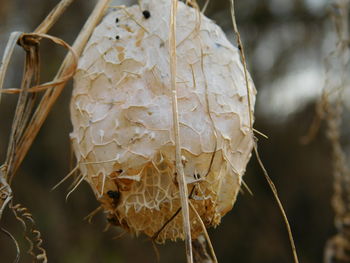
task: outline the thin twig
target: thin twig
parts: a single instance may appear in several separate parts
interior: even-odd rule
[[[82,182],[86,177],[86,175],[81,175],[81,176],[77,182],[69,192],[67,193],[66,198],[66,202],[67,202],[69,197],[77,188]]]
[[[206,0],[206,1],[201,11],[203,14],[205,13],[210,1],[211,0]]]
[[[103,210],[103,207],[101,206],[99,206],[91,212],[86,216],[85,215],[84,220],[87,220],[90,225],[92,222],[93,217],[99,212]]]
[[[153,241],[155,240],[151,240],[152,246],[156,256],[156,263],[160,263],[160,254],[155,242]]]
[[[22,33],[20,32],[12,32],[10,36],[4,52],[4,53],[0,66],[0,104],[1,102],[2,93],[4,81],[6,74],[13,52],[18,40]]]
[[[175,154],[177,177],[180,193],[182,212],[183,226],[183,230],[185,237],[186,255],[188,263],[193,263],[193,258],[191,238],[191,230],[188,199],[187,200],[188,192],[187,185],[185,179],[184,171],[181,156],[181,148],[179,131],[178,108],[177,99],[176,76],[176,65],[177,61],[176,46],[176,24],[177,4],[177,0],[172,0],[170,16],[170,25],[169,46],[171,77],[172,99],[173,123],[174,128],[175,146]]]
[[[248,107],[249,115],[249,120],[250,128],[252,132],[252,137],[256,129],[253,128],[253,113],[251,107],[250,84],[249,82],[247,66],[244,49],[238,29],[236,21],[234,4],[234,0],[230,0],[231,10],[231,15],[233,26],[234,31],[236,35],[237,42],[240,53],[241,60],[243,65],[247,92]],[[272,191],[281,213],[286,226],[292,251],[294,262],[297,263],[299,262],[295,245],[290,225],[282,204],[279,198],[277,190],[273,182],[269,176],[267,171],[264,166],[259,155],[257,147],[257,139],[254,144],[254,150],[259,164],[270,187]]]
[[[262,162],[257,148],[257,144],[255,142],[254,146],[254,150],[259,164],[270,187],[275,199],[277,203],[284,220],[287,230],[291,246],[294,262],[297,263],[299,262],[295,245],[292,232],[291,229],[288,219],[282,204],[279,198],[277,190],[267,171],[264,166]]]
[[[58,4],[56,6],[34,31],[36,33],[44,33],[48,32],[51,28],[57,21],[59,18],[65,11],[74,0],[63,0]]]
[[[201,226],[203,230],[204,235],[209,247],[212,258],[214,261],[214,263],[218,263],[218,261],[213,247],[211,241],[204,223],[191,201],[189,203],[190,207],[194,213],[196,215],[197,219],[201,225]]]
[[[240,51],[241,60],[243,65],[244,71],[244,76],[246,85],[247,93],[248,106],[249,116],[249,120],[250,128],[253,129],[253,114],[251,108],[251,104],[250,85],[248,75],[247,65],[245,57],[244,48],[241,39],[240,34],[238,30],[235,16],[234,1],[235,0],[230,0],[231,8],[231,14],[233,26],[234,31],[236,35],[238,46],[239,51]]]
[[[253,132],[261,136],[266,139],[269,139],[269,137],[263,133],[258,130],[254,128],[253,127]]]
[[[210,106],[210,101],[208,96],[209,94],[208,84],[207,79],[204,68],[204,56],[203,47],[201,47],[201,69],[204,80],[205,92],[206,108],[208,116],[209,116],[210,122],[213,128],[213,132],[215,139],[215,143],[213,151],[207,172],[205,175],[205,177],[207,177],[211,171],[212,165],[214,161],[214,159],[216,155],[217,150],[217,146],[218,136],[217,137],[218,132],[217,132],[213,118],[211,113]],[[191,67],[192,72],[193,76],[193,80],[196,84],[192,66]]]
[[[70,177],[79,169],[79,165],[76,165],[69,173],[54,186],[52,187],[51,191],[55,190],[55,189]]]
[[[17,241],[12,234],[5,229],[1,227],[0,230],[5,234],[12,240],[15,245],[16,249],[16,257],[13,262],[14,263],[18,263],[20,258],[20,249]]]

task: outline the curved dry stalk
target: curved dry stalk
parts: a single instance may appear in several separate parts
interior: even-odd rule
[[[80,178],[70,191],[68,192],[65,199],[66,199],[66,203],[67,202],[69,197],[76,189],[82,182],[85,178],[87,176],[85,175],[81,175],[81,176]]]
[[[239,32],[237,26],[235,15],[234,2],[234,0],[230,0],[231,10],[231,16],[233,25],[234,33],[236,34],[238,47],[239,51],[240,51],[241,61],[243,65],[245,81],[247,90],[248,109],[249,113],[249,117],[250,127],[252,131],[253,129],[253,113],[251,109],[251,100],[250,87],[248,78],[248,74],[247,65],[245,57],[244,49]]]
[[[262,162],[257,148],[257,139],[254,144],[254,151],[257,158],[259,164],[262,170],[272,192],[277,203],[287,229],[289,239],[292,251],[294,263],[298,263],[299,262],[295,245],[293,236],[289,222],[283,206],[279,198],[277,190]],[[250,89],[248,75],[247,65],[245,56],[244,49],[238,29],[235,16],[234,0],[230,0],[231,11],[231,15],[233,26],[234,32],[236,35],[237,42],[240,53],[241,59],[243,65],[246,85],[247,91],[248,107],[250,124],[250,128],[253,136],[256,131],[253,127],[253,114],[251,108],[251,102]],[[263,135],[262,133],[258,132],[258,134]]]
[[[160,254],[155,242],[154,241],[154,240],[151,241],[152,245],[152,246],[156,256],[156,263],[160,263]]]
[[[210,104],[208,94],[208,84],[207,79],[204,68],[204,54],[202,44],[201,42],[201,70],[203,75],[205,90],[206,109],[212,126],[213,128],[213,132],[215,139],[215,143],[213,153],[210,162],[208,170],[205,176],[208,176],[211,171],[212,165],[216,154],[217,148],[217,140],[218,136],[217,135],[218,133],[215,127],[214,121],[210,110]],[[194,75],[192,66],[191,64],[191,70]],[[195,84],[195,79],[193,74],[193,80]]]
[[[25,239],[28,241],[30,247],[27,253],[30,254],[35,262],[39,262],[47,263],[48,261],[46,251],[42,246],[43,240],[42,240],[40,231],[36,227],[35,221],[32,215],[28,209],[20,204],[14,205],[10,204],[10,207],[15,217],[22,225]]]
[[[12,199],[13,195],[12,190],[6,179],[6,166],[2,165],[4,166],[0,166],[0,220],[2,217],[2,215],[5,209],[9,203]]]
[[[18,263],[20,258],[20,250],[19,245],[17,241],[11,233],[5,229],[1,227],[0,228],[1,232],[2,232],[6,235],[12,240],[15,245],[16,249],[16,257],[13,262],[14,263]]]
[[[196,216],[201,225],[201,226],[203,230],[204,235],[209,247],[212,258],[214,261],[214,263],[218,263],[218,261],[213,247],[211,241],[204,223],[193,204],[191,203],[193,202],[189,202],[190,207]]]
[[[185,236],[186,256],[188,263],[193,263],[193,256],[191,238],[191,231],[188,198],[187,200],[188,193],[187,184],[186,184],[184,172],[181,155],[181,148],[179,131],[178,108],[177,99],[176,76],[176,65],[177,61],[176,48],[176,24],[177,4],[177,0],[172,0],[171,5],[170,19],[169,46],[171,79],[172,97],[173,124],[174,128],[175,144],[176,150],[175,155],[176,165],[177,179],[179,187],[182,211],[183,227],[183,231]]]
[[[38,85],[35,86],[27,89],[26,91],[29,93],[33,93],[42,91],[55,86],[66,83],[67,81],[73,77],[78,62],[78,58],[71,46],[61,39],[47,34],[39,33],[25,33],[20,35],[19,40],[22,41],[25,39],[29,39],[32,41],[39,41],[43,38],[50,40],[55,43],[67,49],[72,54],[73,58],[72,67],[70,71],[66,72],[67,73],[59,78],[59,79]],[[23,89],[5,89],[1,90],[0,88],[0,92],[3,93],[12,94],[21,93]]]
[[[39,66],[40,62],[39,49],[39,39],[24,37],[22,34],[18,41],[19,45],[25,50],[25,58],[24,73],[22,78],[21,87],[22,92],[19,95],[16,108],[13,119],[8,147],[5,161],[8,184],[10,184],[15,173],[15,169],[18,155],[21,154],[18,151],[18,145],[22,139],[27,126],[29,125],[30,116],[33,110],[36,96],[28,93],[28,89],[34,84],[35,86],[39,81]]]
[[[268,183],[276,201],[285,223],[288,234],[289,239],[292,251],[294,262],[297,263],[299,262],[295,245],[293,236],[289,222],[286,213],[282,204],[279,198],[277,190],[267,171],[264,166],[261,159],[257,148],[257,144],[255,142],[254,147],[255,155],[256,155],[258,162],[261,168]]]
[[[2,93],[4,81],[6,74],[14,49],[17,44],[17,42],[20,37],[22,33],[23,32],[12,32],[6,45],[4,53],[0,66],[0,104],[1,102]]]
[[[255,141],[254,148],[255,154],[257,158],[259,164],[270,187],[281,213],[286,226],[292,251],[294,262],[297,263],[299,262],[295,245],[293,236],[289,222],[286,214],[282,204],[279,198],[277,190],[273,182],[269,176],[267,171],[264,166],[259,155],[257,148],[257,144]],[[257,131],[253,127],[253,119],[251,107],[251,103],[250,90],[248,76],[247,66],[245,56],[244,49],[239,32],[237,26],[235,15],[234,4],[234,0],[230,0],[231,8],[231,14],[233,25],[234,31],[236,35],[238,47],[239,51],[240,51],[241,59],[244,69],[245,80],[247,89],[248,105],[250,125],[252,132]],[[263,134],[260,131],[259,134]]]
[[[52,27],[68,6],[74,0],[62,0],[32,34],[24,34],[20,32],[15,32],[11,34],[0,65],[0,102],[3,91],[3,85],[6,72],[16,44],[19,43],[26,50],[26,65],[21,86],[21,89],[12,126],[10,141],[8,147],[5,163],[0,166],[0,220],[4,210],[9,204],[17,219],[22,223],[25,230],[27,230],[26,221],[33,224],[30,232],[32,239],[27,236],[24,237],[30,242],[32,250],[36,248],[37,252],[30,251],[37,261],[47,262],[46,251],[41,247],[42,241],[39,231],[34,228],[34,221],[30,213],[23,207],[18,205],[14,206],[10,204],[12,196],[11,182],[17,170],[27,153],[31,145],[52,107],[63,89],[64,85],[74,72],[77,57],[74,53],[79,55],[82,51],[93,30],[104,14],[109,4],[110,0],[99,0],[72,48],[69,47],[64,41],[46,34],[48,30]],[[58,73],[53,81],[42,86],[38,86],[39,73],[39,60],[38,43],[41,38],[47,38],[70,49]],[[33,116],[31,117],[34,106],[35,94],[32,92],[37,92],[45,88],[47,90]],[[17,252],[16,262],[18,261],[19,253],[19,248],[15,240],[11,234],[2,229],[2,231],[11,237],[16,244]],[[52,89],[47,89],[48,86],[57,86]],[[37,86],[31,87],[33,83]]]
[[[59,85],[52,89],[47,90],[44,95],[33,116],[31,120],[31,124],[26,130],[21,143],[18,147],[18,154],[19,152],[18,160],[16,164],[15,171],[23,160],[28,151],[31,146],[33,141],[47,117],[52,107],[61,93],[65,85],[65,83]],[[96,5],[93,11],[84,26],[74,43],[72,48],[78,56],[82,53],[83,49],[96,25],[101,19],[108,7],[110,0],[100,0]],[[70,72],[72,67],[73,60],[73,56],[70,52],[64,60],[54,80],[55,81]]]

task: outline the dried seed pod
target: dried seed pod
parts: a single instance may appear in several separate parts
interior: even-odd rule
[[[174,216],[180,207],[180,199],[175,170],[175,151],[171,99],[169,55],[168,49],[170,1],[164,0],[145,0],[146,12],[135,6],[113,12],[107,15],[92,35],[80,60],[76,75],[71,105],[73,128],[71,137],[82,175],[91,186],[98,200],[102,203],[108,218],[113,218],[119,225],[133,233],[143,233],[162,242],[168,239],[183,239],[182,216]],[[250,79],[251,110],[248,108],[247,91],[238,49],[231,44],[218,26],[194,9],[179,1],[177,23],[177,83],[181,146],[186,180],[191,200],[206,226],[217,226],[224,215],[232,208],[241,184],[241,178],[251,154],[253,143],[253,136],[249,126],[249,112],[253,110],[256,92]],[[203,231],[197,219],[192,211],[190,216],[192,236],[196,237]]]

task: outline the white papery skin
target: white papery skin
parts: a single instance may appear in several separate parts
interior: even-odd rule
[[[170,0],[151,0],[142,2],[142,9],[137,5],[109,13],[93,33],[80,59],[75,81],[71,105],[71,115],[73,126],[71,137],[81,173],[92,188],[111,222],[137,234],[144,233],[162,243],[167,239],[183,238],[181,213],[171,219],[181,206],[175,168],[175,150],[171,101],[169,43]],[[251,109],[249,109],[244,73],[238,50],[229,42],[223,32],[215,23],[179,1],[177,20],[177,87],[181,148],[186,180],[191,200],[206,226],[215,226],[220,223],[221,217],[233,207],[253,145],[253,135],[250,128],[249,111],[253,111],[256,91],[250,78],[250,89]],[[192,235],[195,239],[203,230],[194,214],[190,211]],[[143,9],[148,9],[151,15],[147,20],[142,13]],[[111,198],[107,191],[119,192],[119,197]]]

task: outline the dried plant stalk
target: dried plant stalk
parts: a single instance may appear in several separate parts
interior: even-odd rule
[[[5,48],[4,54],[0,65],[0,102],[1,104],[1,100],[3,91],[3,87],[5,78],[7,71],[13,52],[18,40],[22,33],[20,32],[12,32],[10,36],[7,44]]]
[[[33,116],[31,120],[31,124],[26,130],[23,136],[22,144],[19,147],[17,152],[21,154],[18,158],[18,162],[14,168],[18,168],[18,167],[24,158],[32,144],[33,141],[47,117],[52,107],[61,93],[65,85],[65,83],[59,85],[52,89],[47,90],[44,95]],[[105,13],[111,0],[100,0],[97,4],[92,13],[86,22],[82,30],[75,41],[72,47],[75,53],[79,56],[86,44],[93,30],[101,19]],[[55,81],[60,79],[64,76],[70,73],[74,68],[74,59],[73,54],[69,53],[64,60],[54,80]]]
[[[334,191],[332,199],[332,205],[335,213],[334,220],[334,224],[337,231],[336,235],[329,239],[326,245],[324,253],[324,263],[350,262],[350,233],[349,229],[350,215],[350,171],[348,163],[348,156],[341,141],[342,133],[341,131],[343,119],[344,95],[345,90],[349,88],[349,57],[350,51],[349,44],[350,40],[349,25],[349,20],[350,0],[334,0],[332,3],[332,8],[330,15],[336,31],[336,42],[334,48],[326,58],[325,63],[326,76],[325,85],[321,99],[321,103],[323,111],[323,116],[327,123],[327,136],[331,144],[332,149],[333,169],[333,187]]]
[[[170,19],[169,49],[170,59],[171,86],[172,92],[172,100],[173,122],[175,142],[175,156],[177,177],[177,181],[179,185],[182,212],[183,228],[185,235],[185,240],[187,263],[193,263],[193,257],[192,244],[191,231],[189,211],[188,196],[187,184],[185,180],[184,168],[183,168],[181,151],[180,134],[179,122],[178,113],[177,90],[176,85],[176,76],[177,72],[176,67],[177,62],[176,43],[176,24],[177,6],[178,0],[172,0]]]
[[[216,263],[218,262],[212,259],[212,258],[207,251],[208,249],[208,245],[206,239],[203,235],[200,235],[197,239],[192,241],[194,258],[194,263]]]
[[[256,156],[259,164],[264,174],[266,181],[267,181],[276,201],[283,218],[288,234],[289,239],[292,251],[293,259],[295,263],[299,263],[297,252],[295,245],[293,236],[289,221],[283,206],[279,198],[277,190],[262,162],[258,151],[257,140],[255,138],[254,151]],[[253,129],[253,113],[251,109],[251,97],[249,83],[248,79],[249,79],[243,44],[241,40],[240,33],[239,33],[236,21],[234,4],[234,0],[230,0],[231,10],[231,15],[233,24],[233,28],[236,35],[238,47],[240,51],[241,58],[244,69],[244,73],[247,91],[248,97],[247,95],[247,100],[249,112],[248,111],[249,116],[251,132],[255,132],[261,135],[261,133]]]
[[[11,135],[5,162],[0,168],[0,220],[6,206],[11,202],[13,195],[11,187],[11,183],[16,171],[20,165],[53,105],[67,81],[73,75],[75,68],[75,53],[80,53],[95,26],[104,13],[110,1],[100,0],[76,41],[73,48],[67,56],[54,80],[41,86],[38,86],[39,74],[39,64],[38,47],[39,41],[43,38],[47,38],[60,45],[70,48],[65,42],[59,39],[45,34],[58,19],[72,1],[62,0],[56,7],[36,30],[31,34],[25,34],[18,32],[12,33],[5,51],[0,70],[0,97],[5,92],[19,93],[19,97],[11,130]],[[18,43],[26,50],[26,63],[20,90],[4,90],[3,85],[6,72],[16,43]],[[30,231],[31,236],[26,232],[25,237],[37,251],[29,251],[35,258],[36,261],[47,262],[46,252],[41,246],[42,241],[38,230],[34,229]],[[23,223],[26,229],[26,224],[23,219],[28,220],[34,224],[34,220],[31,214],[23,207],[19,205],[11,205],[11,209],[19,220]],[[35,93],[44,89],[48,89],[47,90],[31,120],[30,118],[34,105]],[[16,241],[17,256],[15,261],[18,261],[20,252]],[[47,88],[56,86],[56,88],[50,89]],[[17,212],[22,213],[18,217]],[[35,87],[31,87],[34,83]]]
[[[47,33],[51,28],[57,21],[60,17],[66,10],[74,0],[63,0],[59,2],[59,3],[49,14],[34,31],[34,33],[38,33],[40,34]]]

